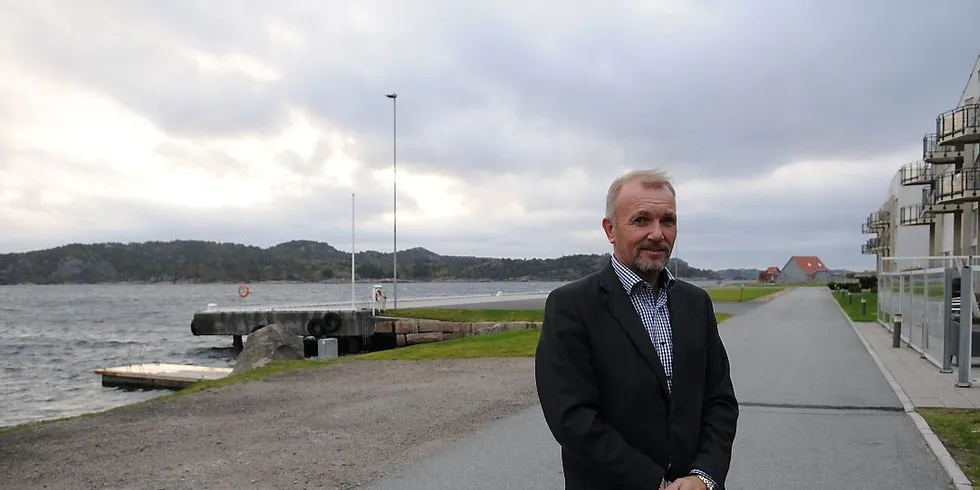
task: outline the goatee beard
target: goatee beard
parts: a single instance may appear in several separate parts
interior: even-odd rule
[[[634,260],[633,266],[636,273],[647,282],[653,284],[657,283],[659,276],[665,267],[652,263],[645,262],[638,258]]]
[[[634,267],[639,271],[645,273],[659,273],[665,268],[655,263],[649,263],[637,258],[634,262]]]

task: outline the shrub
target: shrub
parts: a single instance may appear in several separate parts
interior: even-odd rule
[[[877,286],[878,280],[877,276],[860,276],[858,280],[862,290],[865,289],[870,289]]]

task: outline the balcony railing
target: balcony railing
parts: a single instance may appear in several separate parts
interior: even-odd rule
[[[885,210],[879,210],[870,214],[866,221],[867,229],[877,232],[884,230],[890,225],[890,220],[891,216],[889,211]]]
[[[923,213],[923,204],[912,204],[901,207],[899,221],[900,225],[905,226],[916,226],[934,224],[934,216],[931,214],[927,214]]]
[[[875,254],[879,253],[887,248],[887,242],[880,238],[870,238],[866,243],[862,245],[862,254]]]
[[[964,158],[963,155],[964,145],[940,146],[937,143],[937,136],[935,133],[927,134],[923,137],[923,161],[932,164],[943,164],[962,163]]]
[[[936,183],[934,179],[933,183],[922,189],[922,193],[921,212],[925,215],[931,215],[949,213],[956,213],[961,211],[961,209],[958,205],[952,204],[938,204],[936,201],[936,191],[935,187]]]
[[[937,144],[941,146],[950,145],[967,144],[980,142],[980,104],[969,104],[946,112],[937,117]]]
[[[965,169],[944,173],[937,176],[934,182],[936,188],[935,199],[934,204],[959,204],[967,202],[980,202],[980,168],[967,168]]]
[[[866,222],[861,225],[862,234],[877,234],[878,230],[873,229],[869,224],[870,223]]]
[[[932,180],[932,170],[931,165],[921,161],[904,165],[901,169],[901,185],[921,185],[930,183]]]

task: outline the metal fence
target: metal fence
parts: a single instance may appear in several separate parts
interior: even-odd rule
[[[877,317],[879,322],[893,334],[893,348],[905,343],[944,372],[953,372],[953,367],[957,367],[957,386],[969,386],[972,362],[958,363],[959,358],[972,359],[979,352],[980,332],[973,332],[980,324],[980,311],[976,299],[977,288],[976,272],[980,265],[980,257],[966,256],[940,256],[936,257],[884,257],[879,259],[877,291]],[[962,298],[973,298],[969,302],[961,301]]]

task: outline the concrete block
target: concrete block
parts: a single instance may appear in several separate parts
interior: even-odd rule
[[[421,333],[433,332],[446,333],[450,333],[454,331],[455,323],[442,321],[423,321],[419,323],[418,331]]]
[[[396,333],[401,334],[418,333],[418,321],[413,319],[403,319],[396,322],[394,326]]]
[[[424,333],[405,334],[405,336],[407,345],[411,345],[423,343],[436,342],[444,340],[444,334],[440,332],[428,332]]]
[[[338,357],[338,340],[335,338],[327,338],[323,339],[318,339],[317,343],[318,351],[318,358],[323,359],[334,358]]]
[[[375,330],[376,333],[392,333],[394,329],[394,322],[388,321],[384,321],[376,323]]]

